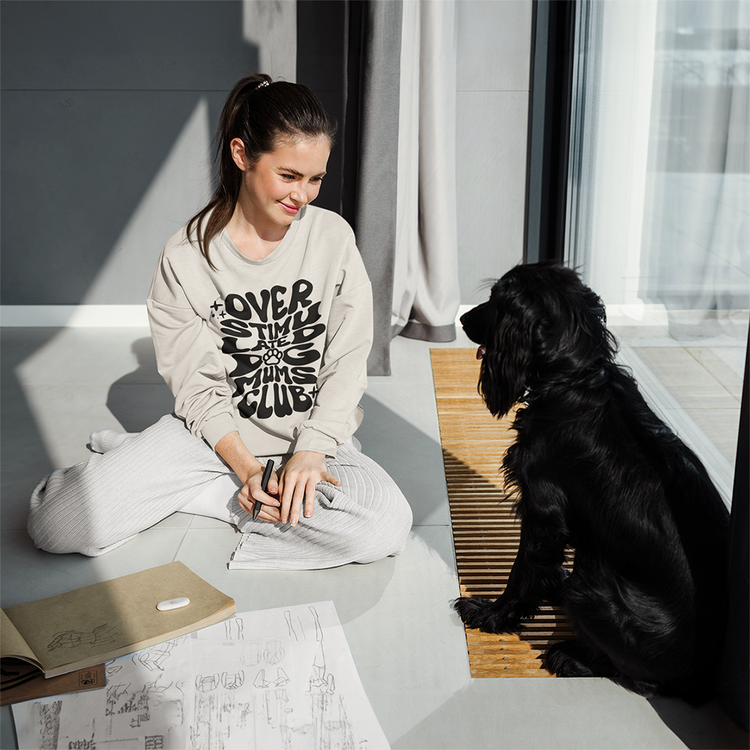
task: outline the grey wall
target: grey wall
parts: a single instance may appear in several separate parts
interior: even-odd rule
[[[88,2],[3,0],[0,6],[2,29],[2,303],[6,305],[143,304],[162,243],[204,202],[210,189],[207,152],[227,90],[238,78],[265,65],[267,72],[294,80],[296,33],[294,2],[243,2],[232,0],[169,0]]]
[[[459,261],[462,304],[476,304],[486,299],[485,279],[498,277],[522,259],[526,173],[526,153],[532,9],[532,0],[458,0],[457,5],[457,49],[458,53],[457,98],[457,172]]]
[[[291,0],[94,0],[1,0],[0,7],[2,66],[1,144],[2,152],[1,302],[8,305],[142,304],[162,245],[204,202],[210,189],[206,156],[221,106],[232,83],[243,74],[260,71],[312,84],[304,75],[308,61],[318,58],[316,81],[336,79],[329,89],[314,86],[329,107],[338,108],[341,48],[321,44],[314,17],[301,16],[299,47],[305,63],[296,74],[297,4]],[[457,0],[458,85],[457,154],[458,219],[462,304],[474,304],[484,299],[483,279],[499,276],[522,257],[532,0]],[[320,196],[335,207],[335,196]]]

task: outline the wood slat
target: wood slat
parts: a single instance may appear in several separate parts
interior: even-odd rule
[[[517,553],[520,536],[520,525],[513,512],[514,494],[505,487],[500,467],[506,451],[514,441],[513,414],[498,420],[488,412],[477,390],[480,365],[473,349],[431,349],[431,357],[456,558],[461,595],[495,598],[502,593]],[[520,634],[488,634],[467,628],[466,633],[471,675],[477,678],[552,677],[542,664],[548,647],[559,640],[575,637],[562,611],[556,607],[544,606],[536,617],[527,623]],[[572,559],[565,566],[572,567]]]

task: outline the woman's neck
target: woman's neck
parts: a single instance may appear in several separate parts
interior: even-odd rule
[[[275,250],[284,238],[290,227],[276,225],[263,228],[249,218],[238,202],[235,207],[234,213],[226,227],[230,237],[237,248],[244,256],[254,260],[262,260]]]

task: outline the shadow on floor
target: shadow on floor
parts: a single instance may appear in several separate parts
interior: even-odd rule
[[[121,377],[110,386],[106,404],[111,412],[127,432],[140,432],[155,423],[163,416],[174,411],[174,397],[168,387],[161,379],[158,373],[153,343],[150,337],[134,340],[131,349],[138,363],[137,369]],[[132,386],[138,386],[138,398],[133,398]]]
[[[696,750],[733,750],[737,748],[748,748],[750,744],[750,736],[735,724],[717,703],[713,702],[697,708],[679,699],[662,697],[656,697],[649,700],[650,704],[661,719],[682,741],[689,748]]]

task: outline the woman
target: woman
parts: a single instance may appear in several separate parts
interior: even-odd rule
[[[310,91],[303,86],[254,75],[241,79],[230,94],[220,118],[218,138],[219,183],[211,201],[164,248],[148,296],[148,311],[159,370],[175,396],[175,412],[140,434],[93,433],[89,442],[95,454],[88,461],[45,477],[33,494],[28,529],[38,548],[58,553],[103,554],[177,510],[224,519],[245,532],[229,567],[308,569],[375,560],[402,550],[411,524],[411,511],[402,493],[383,470],[360,452],[353,434],[363,417],[359,401],[366,386],[366,361],[372,340],[372,291],[349,225],[336,214],[309,206],[319,192],[337,126]],[[277,465],[264,492],[261,475],[269,458]]]

